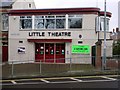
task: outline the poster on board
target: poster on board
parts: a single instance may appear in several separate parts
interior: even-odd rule
[[[24,54],[25,52],[25,47],[23,46],[19,47],[18,48],[18,53],[20,54]]]
[[[72,53],[81,54],[90,54],[90,46],[88,45],[72,45]]]

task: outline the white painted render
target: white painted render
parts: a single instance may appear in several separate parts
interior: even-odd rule
[[[89,45],[91,51],[91,46],[95,45],[98,39],[98,33],[96,33],[95,28],[95,19],[97,16],[98,15],[90,14],[83,14],[83,25],[82,29],[66,29],[56,30],[58,29],[50,30],[20,30],[19,27],[19,23],[20,17],[18,16],[10,16],[9,19],[9,50],[9,61],[12,61],[25,62],[29,60],[31,61],[35,61],[35,43],[33,42],[28,42],[27,39],[72,39],[72,42],[70,43],[65,43],[65,56],[66,60],[65,61],[66,63],[70,63],[70,59],[68,58],[71,58],[72,63],[76,63],[91,64],[91,53],[86,55],[82,54],[72,54],[71,49],[72,45]],[[48,36],[47,32],[71,32],[71,36],[70,37],[62,36],[58,37]],[[40,37],[36,36],[32,37],[29,36],[29,32],[45,32],[45,37]],[[25,53],[23,54],[19,54],[18,51],[17,52],[19,46],[24,46],[25,48]],[[112,55],[110,46],[107,50],[108,56]],[[100,38],[103,38],[103,32],[99,32]],[[82,44],[78,44],[78,41],[83,41],[83,43]],[[109,39],[109,33],[107,33],[107,39]],[[112,41],[107,43],[111,46]],[[82,35],[82,38],[79,38],[79,35]],[[23,41],[23,43],[19,43],[19,41]]]
[[[14,0],[14,2],[12,6],[12,9],[35,9],[36,7],[34,1],[35,0]]]

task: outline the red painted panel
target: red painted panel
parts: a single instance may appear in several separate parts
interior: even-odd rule
[[[35,58],[36,62],[42,61],[43,62],[52,63],[56,62],[54,63],[65,63],[65,44],[63,43],[64,44],[60,43],[57,43],[56,45],[53,43],[44,43],[46,44],[42,43],[36,43],[35,46]]]
[[[8,46],[2,46],[2,62],[7,62],[8,60]]]
[[[44,59],[44,44],[42,44],[36,43],[35,46],[36,44],[35,51],[35,58],[36,62],[42,61],[43,63]]]
[[[65,63],[65,44],[56,44],[56,63]]]
[[[47,42],[64,42],[62,43],[67,42],[72,42],[72,39],[28,39],[29,42],[34,42],[38,43],[38,42],[42,43]]]
[[[45,46],[45,62],[52,62],[53,64],[54,60],[54,44],[46,43]]]

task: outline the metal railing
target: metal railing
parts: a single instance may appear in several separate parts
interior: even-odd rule
[[[94,58],[97,59],[94,57],[82,57],[66,58],[62,58],[58,60],[62,60],[65,59],[65,61],[68,61],[64,63],[48,62],[36,62],[32,60],[24,60],[24,62],[22,61],[14,61],[4,62],[0,65],[2,65],[2,77],[5,78],[22,77],[40,76],[64,76],[77,75],[81,76],[82,75],[89,75],[106,74],[118,74],[119,72],[120,58],[119,58],[120,56],[115,56],[111,57],[107,57],[106,59],[107,69],[104,71],[101,70],[101,66],[99,69],[95,67],[96,63],[95,65],[96,60],[92,59]],[[90,61],[94,60],[94,62],[90,63],[85,63],[89,61],[85,61],[83,60],[87,60],[90,59]],[[79,63],[78,61],[79,58]]]

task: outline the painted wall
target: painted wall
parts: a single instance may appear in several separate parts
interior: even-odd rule
[[[35,9],[36,7],[34,1],[35,0],[14,0],[15,2],[12,7],[12,9]]]
[[[9,26],[10,31],[9,32],[9,61],[21,61],[21,62],[30,60],[33,61],[35,60],[35,44],[32,42],[28,42],[27,39],[72,39],[72,43],[66,43],[65,46],[66,47],[65,58],[72,58],[72,62],[75,63],[91,64],[91,53],[89,54],[83,55],[85,54],[73,54],[71,51],[72,44],[73,45],[89,45],[91,51],[91,46],[95,45],[98,39],[98,35],[95,31],[95,19],[97,16],[98,15],[90,14],[86,14],[88,15],[83,15],[83,28],[81,29],[74,29],[52,30],[20,30],[19,27],[19,23],[20,17],[18,16],[10,16],[9,19],[10,19],[9,22],[10,25]],[[62,36],[56,37],[50,36],[49,37],[48,32],[71,32],[71,36]],[[43,32],[45,33],[45,37],[31,36],[28,34],[32,32]],[[18,52],[18,48],[20,47],[25,47],[25,53],[19,54]],[[64,62],[69,63],[70,61],[70,59],[66,59],[66,61]],[[78,41],[82,41],[84,43],[78,43]],[[79,35],[82,35],[82,38],[79,38]],[[19,41],[23,41],[23,43],[19,43]]]

